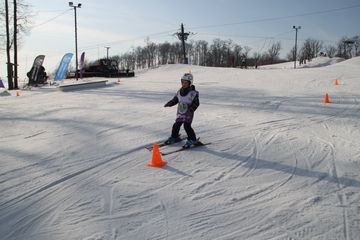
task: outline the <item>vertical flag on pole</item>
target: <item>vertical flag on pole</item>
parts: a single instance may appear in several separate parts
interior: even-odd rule
[[[45,55],[38,55],[34,60],[33,65],[30,71],[30,72],[27,73],[27,75],[29,79],[29,84],[36,83],[38,79],[38,75],[42,66],[44,61]]]
[[[64,55],[61,61],[58,69],[55,76],[54,80],[56,81],[60,81],[64,78],[69,66],[69,64],[73,55],[72,53],[68,53]]]
[[[5,87],[1,78],[0,79],[0,88],[5,88]]]
[[[82,76],[84,68],[84,64],[85,52],[83,52],[80,59],[80,79],[82,79]]]

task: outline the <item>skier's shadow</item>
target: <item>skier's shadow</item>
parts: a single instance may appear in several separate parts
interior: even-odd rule
[[[360,181],[346,177],[335,177],[326,172],[322,172],[304,169],[295,166],[295,171],[293,166],[286,165],[281,163],[276,163],[268,160],[260,159],[254,159],[253,157],[245,156],[240,156],[236,154],[231,154],[224,152],[217,152],[211,149],[206,148],[206,152],[217,156],[221,158],[230,159],[236,161],[242,161],[243,163],[241,167],[253,169],[256,161],[256,169],[271,169],[275,171],[280,171],[288,174],[293,175],[310,178],[317,178],[319,182],[325,180],[336,184],[343,185],[350,187],[355,187],[360,188]]]
[[[163,165],[163,169],[173,172],[174,172],[185,177],[193,177],[193,176],[188,174],[184,172],[179,170],[180,169],[176,169],[172,167],[167,164],[164,166]]]

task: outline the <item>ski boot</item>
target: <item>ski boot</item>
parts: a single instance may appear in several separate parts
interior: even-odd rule
[[[197,140],[188,140],[183,147],[184,148],[189,148],[193,146],[195,146],[199,143],[198,142]]]
[[[172,136],[170,136],[166,142],[164,143],[169,144],[181,141],[180,136],[179,136],[175,138]]]

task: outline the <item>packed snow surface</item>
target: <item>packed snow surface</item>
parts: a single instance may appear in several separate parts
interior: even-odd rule
[[[186,65],[166,65],[137,72],[134,78],[109,79],[105,87],[62,92],[56,85],[8,91],[4,89],[0,90],[0,152],[0,239],[25,239],[29,240],[62,239],[289,239],[359,239],[360,232],[360,57],[345,59],[320,57],[294,69],[293,63],[262,66],[257,69],[221,68]],[[175,118],[176,107],[164,108],[164,104],[172,98],[181,86],[180,81],[182,73],[193,72],[195,85],[200,94],[200,106],[195,113],[193,127],[200,140],[213,144],[161,157],[167,164],[161,168],[146,166],[152,159],[152,153],[145,148],[168,138]],[[160,148],[165,151],[181,147],[182,143]],[[322,103],[327,93],[331,103]],[[64,84],[76,80],[65,80]],[[181,129],[182,137],[187,134]],[[333,84],[337,78],[339,85]]]

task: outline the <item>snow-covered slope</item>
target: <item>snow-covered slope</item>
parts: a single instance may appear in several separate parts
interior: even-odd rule
[[[0,152],[0,239],[358,239],[360,216],[360,132],[359,57],[344,61],[333,59],[314,59],[310,68],[291,69],[283,66],[255,69],[215,68],[186,65],[173,65],[163,66],[139,73],[135,78],[110,79],[107,87],[79,91],[61,92],[54,86],[19,91],[20,97],[15,96],[16,91],[2,93],[0,99]],[[192,126],[203,142],[212,141],[211,145],[162,157],[169,163],[162,168],[147,167],[152,155],[145,147],[168,137],[175,117],[175,108],[163,108],[164,103],[171,99],[180,86],[180,76],[189,70],[194,74],[196,87],[200,94],[200,104]],[[331,104],[322,103],[327,92]],[[160,149],[174,149],[177,145]],[[340,85],[333,85],[336,78]]]

